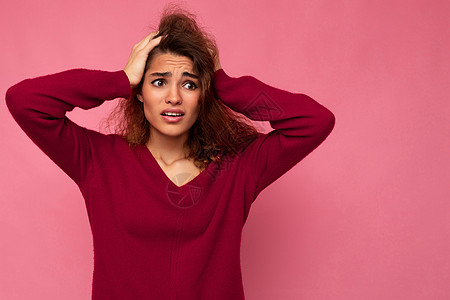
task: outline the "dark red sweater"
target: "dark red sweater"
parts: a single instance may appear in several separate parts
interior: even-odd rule
[[[221,166],[214,162],[192,180],[179,188],[168,178],[145,145],[138,147],[134,153],[123,138],[114,134],[107,135],[79,126],[64,115],[76,107],[89,109],[100,105],[106,100],[130,96],[130,84],[124,70],[112,71],[74,69],[22,81],[6,90],[6,103],[13,117],[34,143],[74,180],[84,197],[93,237],[94,251],[94,265],[92,295],[93,300],[156,299],[209,300],[214,299],[235,300],[244,299],[240,260],[241,233],[253,201],[262,190],[289,170],[322,143],[334,127],[335,117],[329,110],[308,96],[284,91],[268,85],[250,76],[230,77],[221,69],[216,71],[214,81],[215,93],[226,105],[256,121],[270,121],[273,131],[262,135],[236,157],[225,157]]]

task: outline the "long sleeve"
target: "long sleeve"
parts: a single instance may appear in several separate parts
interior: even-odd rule
[[[215,72],[214,83],[215,94],[225,105],[255,121],[269,121],[273,130],[266,134],[262,134],[250,146],[250,150],[243,152],[243,166],[248,172],[248,176],[253,178],[255,192],[253,201],[261,191],[289,170],[321,144],[331,132],[335,124],[335,117],[332,112],[305,94],[288,92],[268,85],[251,76],[229,77],[222,68]]]
[[[77,125],[66,116],[66,112],[73,110],[76,106],[86,110],[99,106],[106,100],[110,100],[121,97],[128,98],[131,92],[128,78],[123,70],[113,72],[97,70],[79,69],[74,69],[30,79],[26,79],[10,87],[5,94],[7,107],[15,120],[31,140],[71,178],[80,186],[91,165],[92,158],[93,140],[100,138],[103,134]]]

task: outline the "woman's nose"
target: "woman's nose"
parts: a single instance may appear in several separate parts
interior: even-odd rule
[[[176,86],[175,84],[170,87],[169,92],[166,99],[166,103],[179,104],[180,104],[182,100],[177,84]]]

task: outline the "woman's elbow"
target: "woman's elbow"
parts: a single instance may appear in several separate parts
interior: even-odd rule
[[[30,93],[29,89],[25,84],[26,79],[8,88],[5,94],[5,99],[6,105],[10,112],[13,116],[19,114],[25,110],[26,110],[26,105],[27,101],[30,97]]]
[[[329,110],[325,108],[321,114],[318,118],[317,131],[317,135],[321,137],[321,139],[324,139],[331,133],[335,126],[336,118],[334,114]]]
[[[327,126],[327,127],[330,133],[334,128],[335,126],[336,119],[335,115],[329,110],[328,109]]]

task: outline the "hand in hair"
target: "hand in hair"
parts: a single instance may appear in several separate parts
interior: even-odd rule
[[[215,60],[215,71],[216,71],[222,68],[220,62],[220,61],[218,54]]]
[[[222,68],[220,62],[218,49],[217,52],[216,51],[214,56],[214,52],[210,51],[212,52],[215,63],[215,70],[213,71],[216,71]]]
[[[124,71],[128,77],[131,87],[137,86],[141,80],[144,73],[145,66],[148,55],[152,49],[158,45],[162,37],[162,36],[155,38],[154,37],[160,32],[152,32],[135,45],[133,47],[127,63],[124,69]]]

